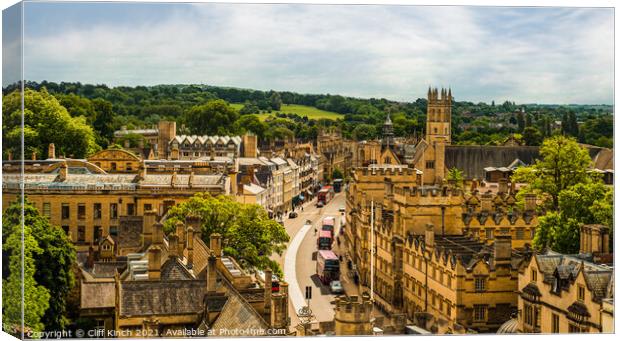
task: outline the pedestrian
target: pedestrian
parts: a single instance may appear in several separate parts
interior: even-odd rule
[[[317,233],[317,229],[315,226],[314,231],[314,235],[318,234]]]
[[[302,204],[301,209],[303,213],[304,209],[303,205]]]

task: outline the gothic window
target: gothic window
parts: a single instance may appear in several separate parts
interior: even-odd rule
[[[434,169],[434,161],[426,161],[426,168],[429,169]]]
[[[438,129],[435,127],[434,129],[434,133],[437,134],[438,133]]]
[[[486,306],[482,305],[475,305],[474,308],[474,321],[485,321],[486,319]]]

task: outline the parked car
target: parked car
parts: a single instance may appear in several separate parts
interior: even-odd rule
[[[298,213],[293,211],[289,213],[288,217],[291,218],[296,218],[298,215]]]
[[[333,294],[343,294],[344,292],[344,290],[342,284],[339,280],[335,280],[330,283],[330,289]]]
[[[320,202],[317,202],[316,207],[319,208],[323,207],[324,205],[322,201],[318,201]]]

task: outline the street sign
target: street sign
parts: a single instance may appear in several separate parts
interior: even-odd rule
[[[312,297],[312,287],[310,286],[306,286],[305,289],[305,298],[306,300],[310,300]]]

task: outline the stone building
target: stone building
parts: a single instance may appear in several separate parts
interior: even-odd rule
[[[612,267],[593,263],[591,256],[586,254],[574,255],[564,255],[552,252],[533,256],[525,266],[519,271],[518,282],[519,301],[518,332],[523,333],[590,333],[613,332],[613,301],[614,273]]]
[[[354,296],[335,297],[335,314],[334,318],[335,326],[335,334],[338,336],[349,336],[372,335],[373,331],[372,318],[373,304],[369,296],[365,295],[360,297]]]
[[[192,197],[195,193],[206,192],[216,195],[231,193],[231,177],[226,174],[213,175],[179,174],[149,174],[143,164],[135,174],[107,174],[100,169],[80,167],[69,167],[83,165],[84,161],[58,160],[48,173],[26,173],[22,176],[18,173],[3,172],[3,206],[6,207],[20,195],[20,181],[24,183],[24,193],[43,215],[47,216],[52,224],[62,227],[71,237],[79,250],[86,250],[89,245],[98,243],[101,238],[110,235],[114,236],[118,235],[119,221],[124,216],[143,215],[145,211],[155,210],[160,218],[164,216],[169,208]]]
[[[339,169],[343,174],[347,174],[348,170],[345,166],[345,151],[343,139],[340,133],[333,130],[329,131],[321,131],[317,139],[317,153],[321,155],[324,159],[323,172],[323,180],[327,179],[331,179],[332,174],[335,169]]]
[[[208,248],[199,233],[199,220],[189,217],[187,224],[179,223],[174,231],[167,236],[163,234],[162,224],[154,223],[155,216],[153,211],[144,218],[141,245],[137,252],[109,259],[101,259],[101,250],[94,255],[91,248],[87,261],[81,264],[82,274],[80,278],[81,316],[95,320],[96,325],[105,330],[113,330],[121,337],[243,336],[239,329],[249,328],[264,334],[268,328],[279,329],[283,335],[287,335],[290,321],[288,314],[288,291],[286,282],[280,282],[280,292],[272,293],[270,270],[266,270],[265,285],[257,281],[237,264],[233,258],[222,255],[222,240],[218,234],[210,235]]]

